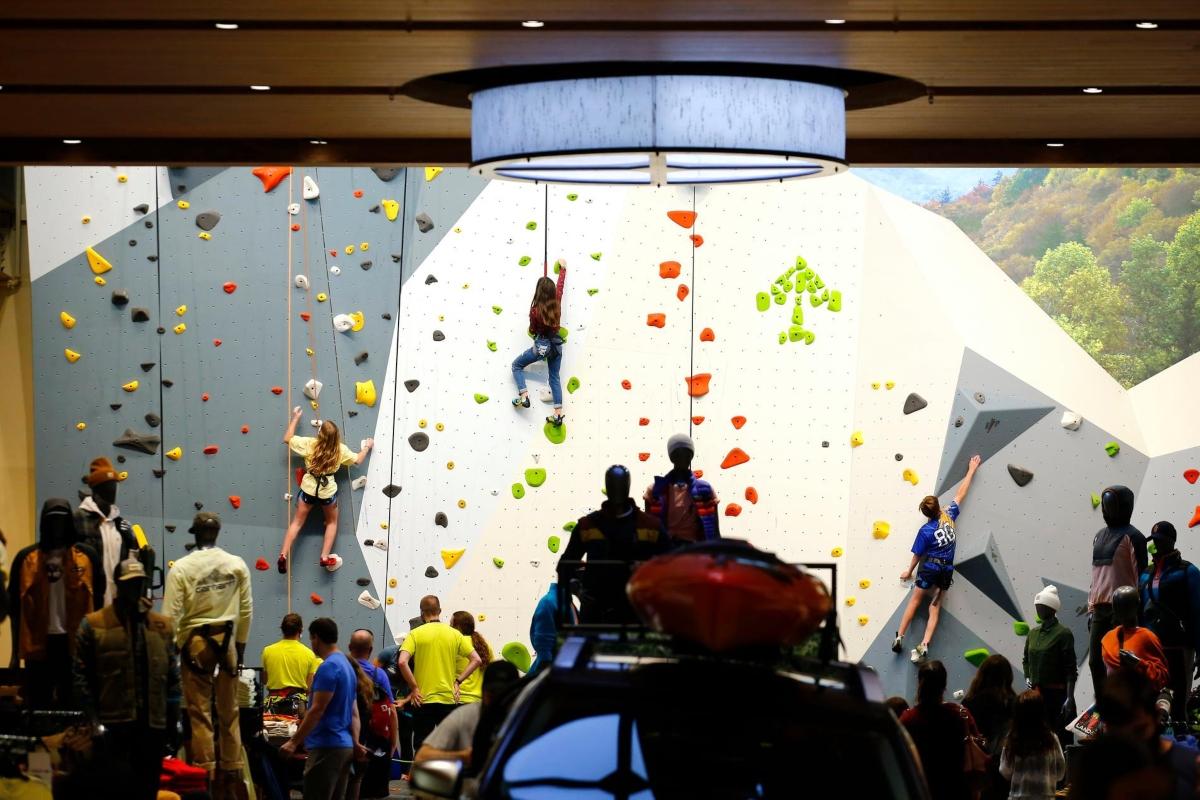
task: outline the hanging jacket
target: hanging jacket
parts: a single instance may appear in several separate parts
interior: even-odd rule
[[[1200,569],[1182,558],[1178,550],[1157,556],[1151,568],[1142,574],[1140,585],[1143,617],[1147,626],[1159,637],[1164,647],[1200,648]]]
[[[709,541],[720,538],[719,521],[717,510],[717,499],[714,491],[709,483],[698,478],[689,469],[685,480],[699,524],[698,537],[693,541]],[[661,520],[664,529],[668,529],[668,491],[671,485],[678,482],[673,471],[665,476],[656,476],[647,497],[647,512]]]
[[[1112,592],[1121,585],[1137,586],[1141,573],[1145,571],[1148,561],[1145,538],[1138,529],[1130,524],[1134,506],[1134,494],[1129,488],[1122,486],[1113,486],[1105,489],[1102,495],[1102,511],[1106,524],[1093,538],[1092,571],[1091,589],[1089,593],[1089,612],[1097,605],[1110,603]]]

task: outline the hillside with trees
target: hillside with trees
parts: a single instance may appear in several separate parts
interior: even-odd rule
[[[939,198],[925,205],[952,220],[1084,348],[1122,384],[1130,387],[1200,350],[1200,169],[1068,169],[1024,168],[991,184],[982,183],[958,199]]]

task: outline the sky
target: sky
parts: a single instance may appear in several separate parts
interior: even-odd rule
[[[888,191],[916,203],[922,203],[935,198],[948,188],[952,199],[957,198],[968,192],[981,181],[991,184],[997,172],[1006,175],[1011,174],[1016,169],[991,167],[971,168],[852,168],[852,173]]]

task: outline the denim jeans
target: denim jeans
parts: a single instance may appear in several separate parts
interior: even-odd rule
[[[562,354],[561,349],[562,341],[556,338],[536,336],[532,347],[517,357],[512,364],[512,372],[519,391],[526,391],[524,369],[540,360],[546,360],[548,367],[549,383],[555,407],[562,407],[562,391],[560,377],[560,370]]]

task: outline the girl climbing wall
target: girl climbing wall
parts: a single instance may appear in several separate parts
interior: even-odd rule
[[[373,438],[363,439],[361,451],[357,455],[341,442],[339,429],[334,422],[326,420],[320,425],[317,438],[296,436],[295,431],[301,416],[301,407],[295,407],[283,440],[291,450],[305,459],[305,470],[300,487],[296,511],[286,533],[277,563],[278,572],[286,574],[291,548],[313,505],[323,506],[325,531],[319,564],[332,573],[342,565],[342,558],[331,552],[337,530],[338,517],[336,473],[341,467],[362,464],[373,445]]]
[[[546,275],[538,280],[529,314],[530,325],[529,330],[534,338],[533,346],[514,360],[512,370],[519,394],[513,401],[514,408],[529,408],[531,404],[528,395],[524,373],[524,368],[542,359],[547,361],[550,388],[554,405],[554,415],[547,417],[547,421],[558,427],[563,424],[562,390],[560,376],[563,340],[560,334],[561,314],[561,302],[567,270],[565,260],[560,258],[555,264],[559,274],[557,284]]]

